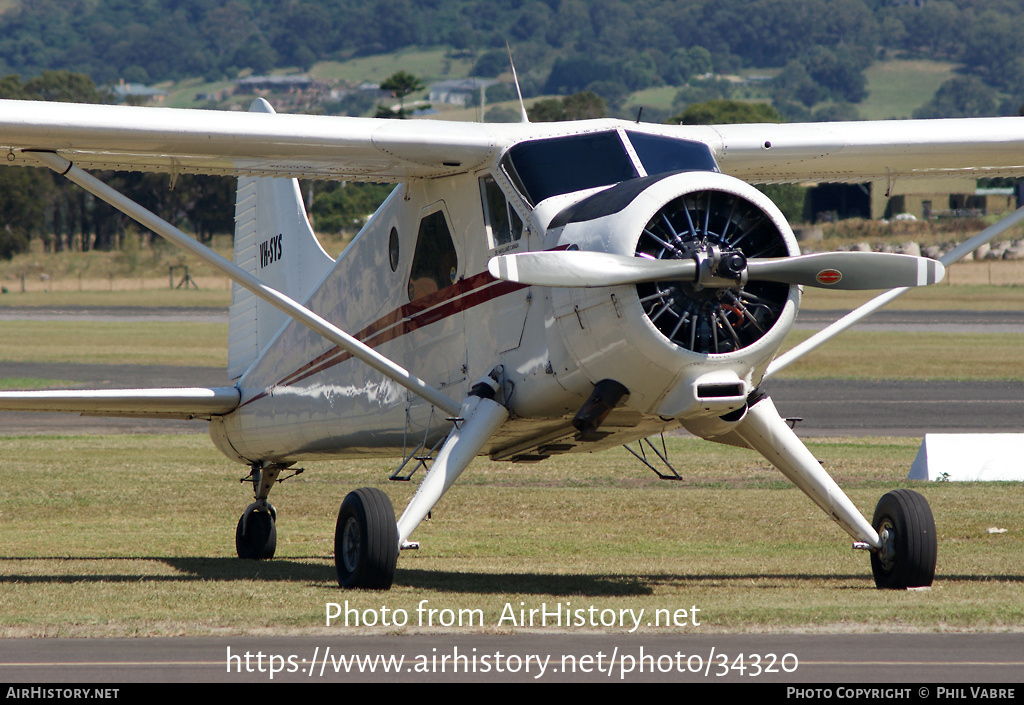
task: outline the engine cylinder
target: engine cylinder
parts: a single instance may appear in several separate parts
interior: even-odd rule
[[[635,255],[652,259],[700,259],[712,263],[727,277],[735,277],[734,269],[742,269],[745,259],[757,257],[784,257],[790,253],[780,228],[762,209],[741,195],[721,190],[705,189],[678,196],[664,205],[645,225],[636,246]],[[746,347],[760,339],[776,323],[789,295],[789,285],[769,282],[736,282],[735,286],[705,286],[696,282],[667,281],[637,284],[637,291],[645,313],[653,324],[674,344],[696,353],[709,354],[729,353]]]

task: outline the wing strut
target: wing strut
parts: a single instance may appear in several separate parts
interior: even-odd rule
[[[762,383],[786,367],[869,315],[907,292],[911,287],[901,287],[887,291],[842,317],[798,345],[778,357],[769,365],[763,378]],[[1024,206],[1010,215],[990,226],[952,250],[938,260],[945,268],[959,261],[982,245],[1024,220]]]
[[[424,381],[287,296],[263,283],[258,279],[128,198],[54,152],[33,152],[33,156],[58,173],[171,242],[188,251],[222,272],[235,282],[284,312],[290,317],[311,329],[379,372],[453,416],[459,413],[460,405]]]

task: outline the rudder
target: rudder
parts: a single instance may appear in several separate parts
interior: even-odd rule
[[[297,180],[271,177],[239,177],[235,213],[234,262],[267,285],[300,302],[304,302],[332,267],[333,261],[320,245],[310,226]],[[231,379],[239,378],[266,348],[289,318],[285,313],[234,283],[229,314],[228,374]],[[257,98],[249,112],[275,112],[265,100]]]

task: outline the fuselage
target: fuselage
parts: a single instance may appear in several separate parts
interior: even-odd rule
[[[706,198],[722,225],[693,226],[695,240],[723,243],[758,240],[757,249],[773,247],[778,255],[797,254],[792,233],[770,201],[745,184],[719,174],[709,150],[702,143],[661,137],[656,129],[602,121],[499,144],[493,161],[467,174],[401,183],[311,292],[306,306],[460,402],[475,381],[499,364],[503,370],[502,400],[512,416],[483,450],[494,458],[537,459],[555,452],[600,450],[684,424],[713,436],[726,431],[722,417],[741,413],[747,396],[774,355],[796,312],[799,288],[784,286],[739,302],[734,295],[681,284],[683,292],[629,286],[566,289],[525,285],[493,278],[486,267],[494,255],[571,248],[653,257],[682,256],[683,245],[652,254],[655,224],[693,215]],[[287,323],[238,381],[242,402],[232,414],[214,419],[210,431],[219,448],[238,460],[288,463],[312,457],[402,456],[422,441],[430,448],[452,428],[445,414],[299,324]],[[576,441],[570,420],[602,379],[616,379],[629,393],[603,423],[600,440]],[[766,221],[769,235],[750,235]],[[288,267],[287,256],[268,264]]]

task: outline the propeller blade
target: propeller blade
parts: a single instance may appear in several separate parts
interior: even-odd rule
[[[769,281],[832,289],[855,290],[920,286],[937,283],[944,277],[945,267],[935,260],[907,255],[873,252],[830,252],[783,258],[750,259],[747,263],[749,280]]]
[[[576,251],[562,250],[496,256],[489,261],[488,270],[495,278],[532,285],[559,287],[602,287],[644,282],[683,279],[693,282],[696,278],[697,266],[694,260],[651,260],[639,257],[589,251]]]
[[[494,278],[525,284],[558,287],[602,287],[658,281],[698,281],[698,265],[693,259],[653,260],[645,258],[589,251],[562,250],[496,256],[489,261],[488,268]],[[936,283],[944,277],[944,267],[939,261],[914,256],[871,252],[832,252],[781,258],[754,258],[747,260],[747,278],[751,281],[768,281],[824,288],[853,290],[919,286]]]

